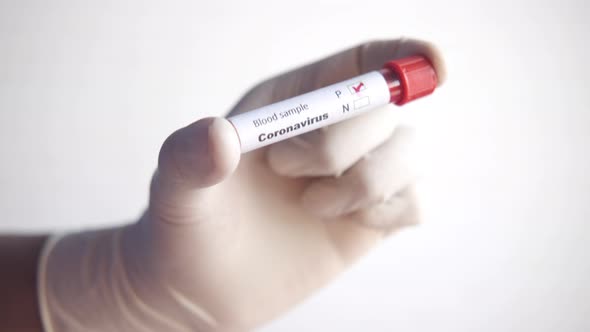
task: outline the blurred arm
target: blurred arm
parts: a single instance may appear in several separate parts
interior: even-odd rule
[[[39,311],[37,297],[37,262],[46,236],[0,236],[0,331],[27,332],[43,331]]]

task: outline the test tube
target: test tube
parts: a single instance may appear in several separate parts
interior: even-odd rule
[[[435,70],[429,61],[423,56],[412,56],[387,62],[382,69],[374,71],[297,96],[227,118],[234,127],[238,135],[243,153],[271,144],[326,126],[348,119],[390,103],[401,105],[432,93],[437,86],[437,78]]]

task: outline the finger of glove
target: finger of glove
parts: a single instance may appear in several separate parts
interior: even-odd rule
[[[268,150],[267,156],[270,167],[278,174],[291,177],[310,176],[339,176],[364,156],[391,137],[397,123],[397,116],[390,106],[387,106],[362,115],[355,118],[326,127],[271,145]]]
[[[386,200],[375,204],[366,208],[357,211],[353,213],[353,219],[364,225],[382,230],[385,234],[389,234],[399,229],[404,227],[418,224],[420,220],[419,204],[414,185],[411,185]]]
[[[413,131],[405,127],[400,127],[387,141],[365,156],[340,177],[326,177],[312,181],[305,190],[302,196],[302,203],[313,214],[326,218],[334,218],[352,213],[369,207],[377,203],[385,201],[412,183],[416,178],[413,152],[411,147],[413,140]]]
[[[377,243],[385,237],[403,228],[418,224],[420,217],[418,201],[415,194],[415,190],[413,184],[397,194],[395,199],[382,204],[376,204],[366,209],[360,210],[338,219],[338,222],[326,221],[325,226],[331,236],[332,242],[337,249],[345,263],[352,263],[372,248]]]

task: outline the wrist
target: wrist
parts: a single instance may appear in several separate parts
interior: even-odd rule
[[[47,332],[60,331],[147,331],[212,331],[214,327],[194,312],[195,307],[164,278],[149,268],[154,258],[153,248],[144,237],[141,222],[124,227],[70,234],[47,244],[44,257],[40,262],[39,298],[45,328]]]
[[[133,330],[133,309],[131,304],[134,299],[132,290],[129,286],[121,260],[120,239],[122,228],[108,229],[71,234],[55,239],[47,244],[44,256],[40,263],[39,296],[44,325],[48,332],[57,331],[120,331]],[[140,330],[139,325],[135,329]]]
[[[0,286],[0,293],[2,297],[0,304],[0,330],[19,331],[41,331],[42,327],[37,299],[37,264],[40,252],[47,236],[0,236],[0,268],[2,279]]]

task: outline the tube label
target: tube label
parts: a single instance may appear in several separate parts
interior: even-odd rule
[[[376,71],[369,73],[304,94],[228,118],[235,128],[240,139],[242,153],[320,128],[358,115],[389,103],[390,99],[390,93],[387,83],[382,75]]]

